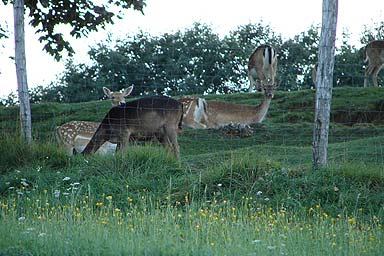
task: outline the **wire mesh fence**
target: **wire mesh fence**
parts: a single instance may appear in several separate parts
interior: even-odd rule
[[[286,91],[284,85],[275,91],[275,95],[270,104],[265,119],[260,123],[254,123],[248,127],[238,126],[210,129],[195,129],[184,127],[179,136],[181,159],[199,159],[205,162],[212,158],[250,154],[254,157],[265,157],[292,164],[310,164],[312,159],[312,144],[315,89],[309,89]],[[328,159],[332,161],[355,161],[384,165],[384,90],[380,87],[362,87],[363,75],[356,76],[357,71],[361,66],[348,64],[352,72],[334,76],[337,84],[334,88],[331,106],[331,122],[329,130],[329,140]],[[111,107],[110,100],[98,100],[79,103],[41,103],[32,105],[32,117],[33,137],[37,140],[49,143],[56,143],[55,130],[58,125],[75,120],[100,122]],[[218,100],[235,104],[246,104],[252,106],[260,105],[263,101],[264,96],[262,92],[248,93],[240,91],[235,93],[202,94],[196,96],[206,100],[208,112],[211,100]],[[18,107],[0,107],[0,126],[2,136],[11,134],[18,136],[20,129]],[[349,86],[348,81],[359,81],[361,86]],[[179,94],[171,97],[178,99],[184,95]],[[128,101],[135,98],[144,96],[129,96]],[[383,81],[379,78],[379,85]]]

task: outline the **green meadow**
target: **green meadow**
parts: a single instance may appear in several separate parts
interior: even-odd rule
[[[343,87],[333,89],[331,120],[329,135],[328,165],[318,170],[312,169],[312,133],[314,105],[314,91],[276,92],[266,119],[262,124],[253,125],[253,134],[245,138],[227,135],[217,130],[195,130],[184,128],[179,137],[181,160],[177,161],[155,142],[135,144],[113,155],[67,156],[57,144],[54,135],[54,127],[70,120],[100,121],[110,107],[110,101],[99,101],[71,104],[48,103],[32,105],[33,143],[27,146],[20,142],[18,111],[17,107],[0,108],[0,255],[382,255],[384,248],[384,88],[361,88]],[[208,99],[219,99],[237,103],[258,104],[262,97],[262,93],[202,96]]]

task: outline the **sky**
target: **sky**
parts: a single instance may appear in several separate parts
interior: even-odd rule
[[[291,38],[295,35],[306,31],[312,25],[321,24],[322,12],[322,0],[273,0],[265,1],[239,0],[233,1],[221,0],[146,0],[147,5],[144,10],[144,16],[139,12],[131,10],[126,11],[123,20],[115,20],[115,25],[108,25],[106,30],[91,33],[88,38],[76,39],[70,38],[69,33],[65,34],[66,39],[70,41],[76,52],[74,58],[77,63],[88,63],[87,51],[90,47],[107,38],[108,33],[112,34],[114,38],[121,38],[128,34],[135,34],[140,30],[148,32],[152,35],[159,35],[189,28],[196,22],[204,23],[210,25],[217,34],[226,35],[241,25],[260,22],[271,27],[273,31],[281,35],[285,38]],[[358,39],[365,25],[371,26],[384,18],[384,0],[339,0],[337,34],[340,38],[343,29],[348,29],[355,46],[362,47],[358,43]],[[59,63],[54,61],[53,57],[43,51],[43,44],[39,43],[32,27],[28,25],[28,18],[25,22],[28,87],[32,88],[41,85],[47,85],[56,79],[64,69],[65,57]],[[12,6],[5,6],[0,2],[0,23],[7,25],[9,32],[9,39],[0,40],[0,98],[3,98],[12,91],[16,93],[17,85],[14,61],[9,57],[14,56],[13,21],[13,11]]]

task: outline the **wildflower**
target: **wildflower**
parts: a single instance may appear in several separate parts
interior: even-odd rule
[[[347,220],[347,222],[352,223],[356,222],[354,221],[356,220],[352,217],[349,217]]]
[[[119,212],[122,211],[118,208],[115,208],[114,210],[115,212]]]
[[[22,216],[18,218],[19,221],[23,221],[27,218],[24,216]]]
[[[96,206],[102,206],[104,204],[101,202],[96,202]]]
[[[259,191],[255,194],[258,196],[262,195],[264,193],[261,191]]]
[[[106,225],[107,223],[107,221],[103,220],[101,223],[101,224]]]
[[[60,190],[55,190],[53,194],[55,198],[59,198],[60,194]]]
[[[70,177],[65,177],[64,176],[63,181],[67,181],[71,179]]]
[[[112,200],[112,196],[110,195],[105,198],[110,201]]]
[[[220,183],[216,185],[219,187],[221,187],[223,185]]]
[[[29,185],[24,178],[23,180],[22,178],[21,183],[24,187],[30,186]]]

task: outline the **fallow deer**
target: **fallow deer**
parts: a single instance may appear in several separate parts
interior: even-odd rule
[[[205,100],[205,99],[193,96],[184,96],[178,99],[178,101],[182,103],[183,103],[184,108],[183,125],[194,129],[204,129],[208,127],[206,126],[207,120],[207,104]]]
[[[125,102],[125,97],[129,96],[130,95],[132,91],[134,86],[131,86],[127,88],[122,92],[116,92],[112,91],[106,87],[103,87],[103,91],[106,96],[110,99],[113,106],[116,106],[120,104],[124,104]]]
[[[183,105],[176,100],[165,96],[153,96],[139,99],[128,102],[123,105],[112,107],[100,123],[100,125],[81,154],[88,154],[96,151],[107,141],[117,144],[117,149],[122,149],[127,146],[131,136],[138,138],[151,138],[155,137],[179,159],[179,147],[177,139],[179,130],[181,128],[183,116]]]
[[[372,76],[373,85],[377,87],[378,87],[377,75],[384,65],[384,40],[375,40],[369,43],[368,43],[364,49],[363,54],[364,62],[368,62],[368,65],[365,70],[364,87],[367,87],[368,83],[368,76]]]
[[[274,95],[274,86],[270,85],[265,85],[267,86],[263,86],[264,94],[263,101],[259,105],[237,104],[226,102],[221,101],[211,100],[206,101],[207,105],[207,128],[214,128],[216,129],[231,123],[238,123],[246,125],[257,123],[261,123],[265,118],[267,114],[271,101]]]
[[[259,85],[257,87],[258,89],[264,86],[269,85],[275,86],[275,77],[277,69],[277,57],[276,50],[272,47],[268,45],[261,45],[254,50],[254,52],[250,55],[248,63],[248,76],[250,83],[249,92],[253,92],[253,87],[258,81]]]
[[[84,121],[71,121],[56,127],[55,134],[59,144],[63,146],[65,151],[71,156],[74,152],[81,152],[85,147],[89,141],[100,124],[101,123],[96,122]],[[104,94],[111,100],[111,104],[114,106],[125,103],[125,98],[133,91],[133,86],[130,86],[122,92],[115,92],[105,87],[103,87]],[[115,151],[116,147],[114,144],[107,142],[99,149],[100,154],[106,154]]]

